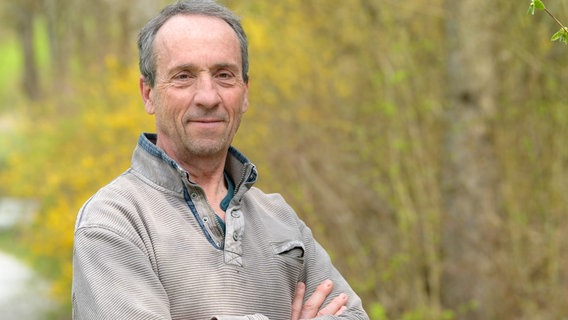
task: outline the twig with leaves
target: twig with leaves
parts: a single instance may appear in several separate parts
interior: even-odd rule
[[[534,15],[536,9],[545,11],[547,14],[555,20],[557,24],[561,26],[561,29],[554,34],[551,38],[551,41],[559,41],[568,44],[568,27],[564,26],[553,14],[549,11],[541,0],[531,0],[528,12],[533,15]]]

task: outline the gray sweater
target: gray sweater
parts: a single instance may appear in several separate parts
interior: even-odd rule
[[[310,230],[279,194],[266,194],[252,186],[256,179],[256,168],[233,147],[229,151],[226,168],[235,183],[235,193],[226,211],[225,233],[221,227],[201,188],[188,180],[189,174],[154,145],[155,135],[142,134],[133,155],[131,168],[100,190],[88,200],[78,214],[74,240],[73,265],[73,319],[290,319],[292,298],[298,281],[306,281],[306,298],[325,279],[333,279],[334,289],[328,301],[343,291],[349,295],[348,309],[341,315],[341,319],[368,319],[359,298],[332,264],[327,253],[315,240]]]

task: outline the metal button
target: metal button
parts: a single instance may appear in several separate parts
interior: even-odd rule
[[[240,216],[240,212],[235,210],[231,212],[231,216],[234,218],[239,218]]]
[[[256,179],[256,175],[253,171],[249,176],[247,180],[247,182],[252,182]]]

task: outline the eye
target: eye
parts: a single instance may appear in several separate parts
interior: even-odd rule
[[[219,73],[218,77],[226,79],[226,78],[230,78],[233,77],[233,74],[229,72],[225,71]]]
[[[190,73],[186,72],[180,72],[174,76],[174,80],[178,80],[182,81],[192,79],[190,78],[194,78],[193,77]]]
[[[225,70],[221,70],[215,74],[215,78],[221,86],[231,86],[235,84],[237,80],[235,75],[233,72]]]
[[[194,73],[187,71],[180,71],[172,76],[171,80],[171,84],[177,87],[184,87],[192,85],[195,81],[196,77]]]
[[[216,77],[219,79],[224,80],[229,79],[233,79],[234,77],[234,75],[230,72],[226,71],[222,71],[218,73],[217,73]]]

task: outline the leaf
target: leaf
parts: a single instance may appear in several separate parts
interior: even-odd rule
[[[531,2],[529,8],[528,13],[534,15],[534,13],[536,9],[543,10],[545,9],[545,7],[544,3],[540,0],[531,0]]]
[[[534,0],[531,2],[533,2],[536,8],[536,9],[543,10],[545,9],[545,7],[544,3],[540,0]]]
[[[551,41],[558,41],[568,44],[568,32],[567,28],[563,28],[558,31],[551,37]]]

